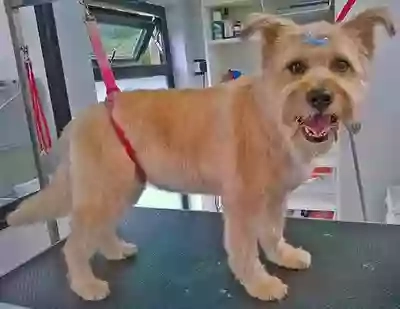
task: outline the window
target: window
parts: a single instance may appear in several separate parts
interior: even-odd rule
[[[168,87],[174,87],[171,58],[169,48],[168,35],[165,18],[165,11],[162,7],[146,3],[135,3],[123,7],[105,6],[92,4],[90,8],[97,21],[105,50],[110,59],[112,68],[117,80],[121,79],[142,78],[157,76],[166,76]],[[93,57],[93,63],[95,78],[98,81],[102,80],[100,74],[95,58]]]
[[[146,34],[145,30],[138,28],[131,27],[123,25],[116,25],[104,23],[100,23],[99,28],[103,41],[103,45],[105,50],[109,57],[116,59],[134,59],[135,51],[139,45],[140,37]],[[145,64],[151,64],[146,61],[143,61]]]
[[[162,60],[162,54],[163,50],[160,41],[160,35],[158,30],[154,29],[153,33],[146,42],[145,38],[148,34],[148,30],[122,25],[116,25],[105,23],[99,23],[99,28],[103,42],[104,49],[112,62],[119,61],[130,61],[129,65],[160,65]]]

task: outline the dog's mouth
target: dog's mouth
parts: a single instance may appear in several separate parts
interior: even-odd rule
[[[317,114],[310,116],[306,117],[297,117],[296,120],[303,135],[307,141],[314,143],[320,143],[326,141],[329,137],[329,133],[333,130],[337,128],[338,121],[338,117],[334,114]]]

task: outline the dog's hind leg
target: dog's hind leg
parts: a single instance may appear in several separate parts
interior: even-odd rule
[[[301,248],[296,248],[286,242],[283,237],[284,223],[285,222],[286,202],[282,203],[270,203],[264,207],[258,219],[257,228],[259,242],[268,259],[279,266],[291,269],[307,269],[311,264],[311,255],[306,251]]]
[[[71,232],[64,249],[65,258],[68,268],[71,289],[85,300],[99,300],[108,296],[109,292],[108,283],[95,277],[90,265],[90,259],[97,250],[101,250],[106,256],[115,258],[135,254],[135,246],[123,243],[116,237],[115,230],[118,220],[122,214],[131,204],[132,192],[139,194],[143,185],[136,176],[135,165],[131,162],[116,138],[115,133],[111,131],[112,136],[106,136],[107,132],[96,133],[90,140],[87,136],[84,138],[76,137],[71,144],[71,173],[73,208],[71,218]]]
[[[264,300],[279,300],[285,297],[287,293],[287,287],[279,278],[272,276],[266,271],[259,258],[257,243],[257,237],[256,224],[259,207],[253,205],[262,205],[253,199],[243,200],[238,194],[238,198],[233,200],[229,198],[223,201],[225,207],[224,214],[225,219],[224,240],[225,247],[228,255],[228,262],[231,269],[235,276],[243,285],[251,296]]]
[[[116,233],[116,226],[110,226],[109,229],[105,229],[101,240],[99,249],[102,254],[106,259],[111,260],[121,260],[132,256],[136,254],[138,250],[135,244],[128,243],[118,237]],[[131,205],[134,205],[139,199],[143,191],[144,186],[138,182],[134,190],[135,191],[133,197]]]

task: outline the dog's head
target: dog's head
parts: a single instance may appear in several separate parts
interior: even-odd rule
[[[279,104],[283,124],[289,128],[293,137],[309,143],[318,144],[333,140],[340,122],[353,129],[355,133],[359,130],[359,106],[362,100],[368,76],[367,72],[368,64],[374,53],[374,27],[379,24],[383,25],[390,37],[395,34],[395,28],[386,8],[373,8],[365,11],[347,22],[336,24],[321,22],[304,25],[299,25],[289,20],[272,15],[264,14],[255,14],[243,32],[245,38],[257,32],[261,35],[263,44],[262,49],[263,82],[268,92],[269,101],[274,100]]]

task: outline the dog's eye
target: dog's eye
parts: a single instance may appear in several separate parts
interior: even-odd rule
[[[306,63],[303,61],[297,60],[292,62],[287,65],[287,69],[294,75],[301,75],[305,73],[307,71],[308,67]]]
[[[338,73],[345,73],[351,70],[352,68],[350,64],[347,60],[341,58],[337,58],[333,60],[331,64],[331,70]]]

